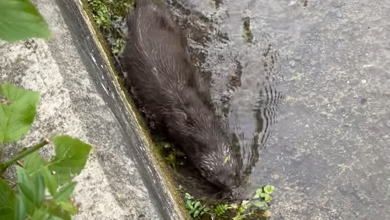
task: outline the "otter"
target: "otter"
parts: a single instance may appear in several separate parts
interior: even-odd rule
[[[126,80],[131,89],[131,93],[135,99],[141,103],[146,114],[152,115],[156,127],[165,131],[167,137],[172,143],[181,148],[185,155],[194,165],[204,178],[225,192],[232,191],[240,185],[240,175],[238,157],[233,151],[223,128],[211,106],[209,90],[199,73],[195,69],[190,57],[187,39],[174,19],[167,5],[161,1],[145,0],[137,0],[135,8],[127,17],[128,35],[122,58],[122,64],[127,74]]]

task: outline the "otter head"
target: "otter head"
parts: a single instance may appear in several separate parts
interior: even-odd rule
[[[241,178],[240,173],[238,168],[239,164],[233,153],[228,146],[220,147],[222,146],[214,146],[216,147],[207,153],[202,153],[197,164],[197,168],[198,168],[202,176],[206,178],[210,182],[215,185],[221,188],[224,192],[228,193],[239,187]]]
[[[195,92],[191,90],[187,90],[179,94],[184,96],[180,99],[186,102],[180,103],[168,113],[167,122],[168,131],[174,140],[181,145],[187,156],[200,172],[201,175],[211,183],[219,187],[224,191],[228,192],[238,187],[241,182],[239,157],[234,153],[222,126],[216,117],[214,112],[206,106]]]

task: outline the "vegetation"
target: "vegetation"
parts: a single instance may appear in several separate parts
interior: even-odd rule
[[[47,38],[51,37],[47,24],[34,6],[30,1],[26,0],[0,0],[0,14],[3,16],[0,16],[0,39],[12,42],[34,37],[39,38]]]
[[[206,214],[210,217],[201,219],[226,219],[227,217],[236,220],[248,219],[248,217],[256,216],[255,219],[265,219],[269,217],[271,213],[267,210],[272,199],[271,195],[273,194],[274,187],[270,185],[266,185],[256,191],[256,193],[252,199],[248,201],[243,201],[241,205],[233,204],[224,204],[220,203],[213,205],[204,205],[201,201],[195,200],[189,193],[184,193],[184,197],[187,209],[190,215],[195,219],[199,218]]]
[[[116,56],[123,50],[125,43],[125,37],[124,33],[125,21],[128,13],[128,9],[131,7],[135,0],[119,0],[115,1],[109,0],[86,0],[92,11],[92,15],[95,22],[98,27],[101,31],[105,39],[108,43],[111,49],[112,55]]]
[[[6,147],[12,143],[16,143],[24,137],[30,129],[37,113],[37,109],[40,99],[40,93],[19,88],[8,83],[2,83],[0,91],[0,215],[1,220],[70,220],[72,215],[76,214],[78,210],[71,198],[76,185],[74,179],[83,169],[87,161],[91,146],[79,140],[66,135],[56,136],[51,139],[44,138],[32,147],[24,148],[13,157],[5,161],[11,155],[5,155]],[[4,16],[0,16],[0,40],[12,42],[33,38],[51,38],[47,24],[32,3],[27,0],[0,0],[0,13]],[[49,144],[53,144],[55,154],[48,160],[39,154],[38,150]],[[4,179],[3,175],[11,166],[16,166],[17,179],[15,184],[10,176]]]

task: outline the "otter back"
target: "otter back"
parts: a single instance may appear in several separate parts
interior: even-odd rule
[[[238,164],[227,142],[227,138],[208,102],[209,98],[208,91],[194,67],[189,56],[187,41],[180,29],[173,19],[169,10],[164,3],[147,0],[139,1],[134,11],[128,15],[127,23],[129,32],[126,46],[123,55],[123,65],[127,73],[127,79],[134,97],[143,107],[147,115],[151,115],[158,129],[165,129],[169,139],[182,148],[188,158],[198,169],[202,175],[212,183],[226,189],[231,189],[236,187]]]

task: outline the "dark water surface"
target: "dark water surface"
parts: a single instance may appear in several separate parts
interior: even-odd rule
[[[219,109],[220,114],[227,116],[230,129],[234,133],[233,140],[239,143],[244,160],[244,169],[250,173],[248,189],[254,189],[265,184],[273,184],[276,188],[272,207],[273,219],[299,220],[306,219],[320,220],[333,219],[371,219],[375,220],[390,219],[390,24],[390,5],[380,0],[331,0],[327,1],[251,0],[192,0],[182,1],[170,0],[175,12],[187,20],[182,25],[197,27],[188,29],[193,50],[199,60],[198,65],[212,81],[213,98]]]

